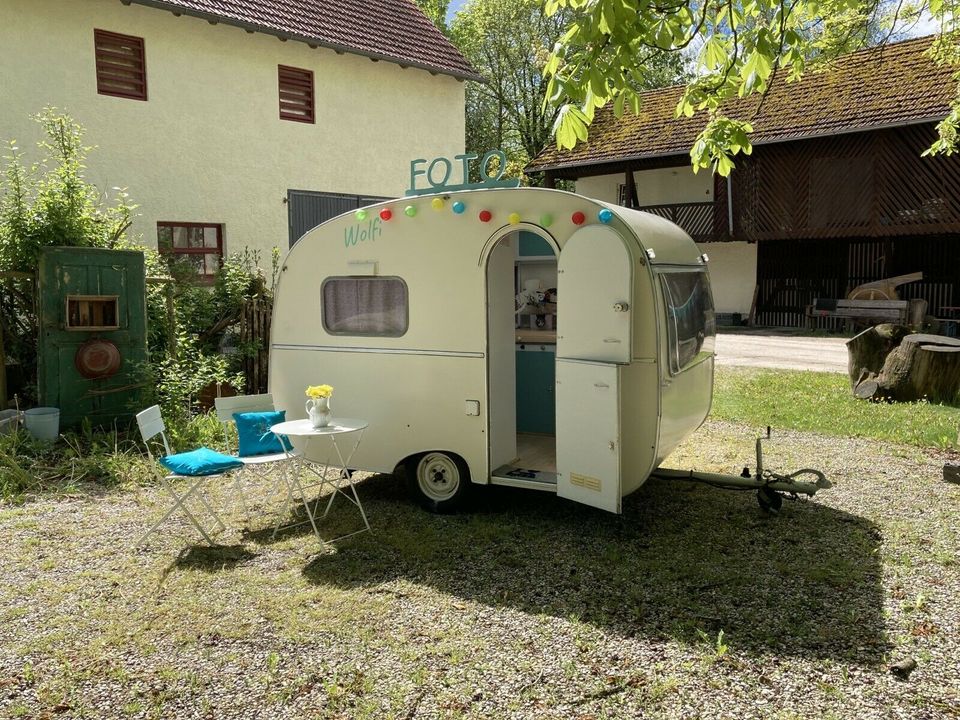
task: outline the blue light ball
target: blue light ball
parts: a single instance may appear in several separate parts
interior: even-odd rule
[[[461,201],[457,201],[453,203],[452,208],[453,212],[457,214],[461,214],[465,212],[466,208],[465,204]]]
[[[609,209],[605,208],[599,211],[598,215],[599,221],[605,224],[610,223],[614,216],[613,212]]]

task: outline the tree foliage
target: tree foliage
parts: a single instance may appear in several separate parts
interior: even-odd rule
[[[522,168],[549,143],[558,110],[544,102],[546,86],[542,71],[551,51],[575,15],[570,9],[558,7],[551,15],[544,14],[540,0],[471,0],[455,17],[451,27],[451,38],[487,82],[466,84],[466,144],[468,151],[480,153],[493,148],[503,149],[508,155],[508,174],[522,177]],[[676,81],[682,66],[679,57],[652,53],[649,71],[642,88],[656,87]]]
[[[98,188],[84,180],[86,156],[94,148],[83,145],[84,129],[68,116],[49,106],[34,117],[44,133],[37,145],[41,152],[41,160],[28,165],[16,142],[10,141],[0,181],[0,271],[35,272],[40,249],[47,246],[112,247],[122,247],[135,205],[130,204],[125,188],[115,188],[114,204],[109,204]]]
[[[615,115],[640,110],[640,92],[649,76],[647,58],[651,52],[686,56],[695,67],[676,109],[678,116],[702,114],[705,127],[690,152],[694,169],[709,167],[725,176],[733,167],[733,156],[751,151],[749,117],[730,117],[724,112],[726,100],[766,92],[778,69],[777,81],[796,82],[806,73],[843,53],[895,37],[920,21],[933,19],[942,31],[930,52],[939,61],[960,66],[960,31],[955,26],[952,0],[923,0],[918,4],[878,0],[674,0],[663,3],[650,0],[543,0],[546,15],[566,17],[565,30],[546,64],[548,102],[559,110],[555,130],[558,147],[571,148],[588,137],[588,127],[597,109],[612,101]],[[950,115],[939,127],[940,139],[930,151],[950,153],[955,147],[960,107],[956,102]]]
[[[447,13],[450,4],[450,0],[414,0],[415,3],[424,14],[433,21],[436,26],[446,35],[448,31],[446,20]]]

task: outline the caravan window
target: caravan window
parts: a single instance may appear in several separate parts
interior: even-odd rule
[[[406,283],[399,277],[330,277],[324,281],[321,289],[322,301],[322,318],[324,327],[328,333],[342,335],[397,337],[404,335],[408,327],[408,296]]]
[[[661,274],[661,279],[667,312],[668,348],[671,373],[678,373],[693,362],[702,353],[712,353],[714,349],[715,329],[714,309],[708,275],[704,272],[673,272]]]

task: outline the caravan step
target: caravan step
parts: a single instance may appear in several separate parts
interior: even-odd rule
[[[533,489],[551,492],[556,492],[557,486],[556,474],[551,472],[527,469],[506,465],[498,468],[492,473],[491,484],[505,486]]]

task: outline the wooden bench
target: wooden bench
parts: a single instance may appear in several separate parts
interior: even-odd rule
[[[908,324],[910,303],[905,300],[845,300],[815,299],[813,304],[806,307],[806,317],[808,321],[808,326],[812,327],[814,319],[820,317],[831,317],[844,318],[848,327],[856,320],[869,321],[873,323],[892,322],[902,324]]]

